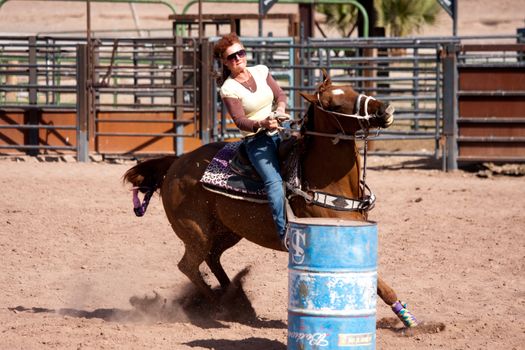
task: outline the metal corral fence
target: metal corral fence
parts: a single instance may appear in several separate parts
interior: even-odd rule
[[[63,41],[50,38],[22,37],[1,37],[0,42],[0,151],[8,150],[25,151],[32,155],[50,151],[76,151],[75,139],[78,126],[75,114],[76,106],[77,84],[76,74],[77,68],[77,42],[70,40]]]
[[[95,153],[107,157],[137,156],[188,151],[206,142],[236,138],[240,136],[220,102],[214,76],[218,68],[212,57],[212,47],[217,38],[208,38],[201,42],[193,38],[98,39],[88,44],[81,38],[23,37],[1,37],[0,42],[0,152],[11,154],[72,154],[82,161]],[[383,131],[373,144],[373,153],[384,155],[419,155],[443,159],[443,168],[454,169],[462,161],[484,159],[468,155],[478,142],[487,142],[486,137],[465,134],[471,125],[481,131],[490,125],[506,125],[508,130],[523,130],[523,99],[525,88],[519,83],[505,90],[498,85],[487,85],[481,88],[466,87],[467,76],[475,83],[481,68],[487,81],[506,80],[501,74],[512,74],[512,81],[523,82],[523,44],[516,44],[518,37],[488,37],[495,46],[479,45],[488,38],[386,38],[331,40],[284,38],[242,38],[249,52],[249,64],[266,64],[289,96],[290,110],[295,118],[304,113],[306,105],[299,95],[299,91],[312,91],[322,78],[322,68],[327,70],[335,83],[352,84],[356,90],[393,103],[396,108],[396,122],[393,127]],[[511,136],[513,146],[518,146],[518,154],[503,156],[495,153],[491,160],[522,160],[523,134],[514,135],[489,136],[500,145]],[[469,106],[482,103],[498,111],[512,105],[513,112],[496,121],[494,115],[466,115]]]
[[[83,38],[0,37],[0,151],[11,154],[25,152],[32,155],[43,154],[76,154],[80,160],[87,160],[88,154],[117,155],[151,154],[172,152],[183,153],[183,138],[196,138],[198,88],[195,76],[199,74],[197,45],[194,39],[171,38],[149,39],[97,39],[88,45]]]
[[[249,50],[249,64],[265,63],[289,96],[290,110],[297,119],[306,109],[305,103],[299,95],[300,91],[311,92],[322,80],[322,69],[326,69],[335,84],[350,84],[358,91],[392,103],[396,108],[396,120],[395,127],[383,131],[374,143],[375,154],[419,155],[437,157],[441,132],[442,108],[442,68],[440,54],[446,41],[442,39],[401,39],[375,38],[371,40],[322,40],[310,39],[304,42],[298,42],[292,38],[244,38],[243,42]],[[427,141],[427,151],[422,151],[415,145],[405,150],[390,151],[381,149],[382,141],[399,141],[406,144],[415,141],[420,145],[422,140]],[[226,128],[232,123],[226,118],[221,118],[218,129],[213,131],[220,138],[226,139],[240,136],[235,128]],[[209,114],[225,116],[224,110]]]

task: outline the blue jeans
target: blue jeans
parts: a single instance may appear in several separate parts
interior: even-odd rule
[[[248,156],[252,164],[262,179],[264,183],[273,218],[280,238],[282,239],[285,234],[285,228],[284,195],[283,181],[280,174],[280,169],[278,155],[278,150],[280,142],[279,133],[269,137],[264,131],[258,134],[244,139],[244,142]]]

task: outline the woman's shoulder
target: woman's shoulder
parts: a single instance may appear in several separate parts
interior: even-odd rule
[[[224,82],[220,89],[220,93],[222,97],[233,97],[238,98],[237,94],[236,93],[236,85],[238,85],[233,79],[229,78],[227,78]]]
[[[261,65],[258,65],[251,67],[252,70],[256,72],[261,76],[264,78],[266,78],[269,72],[269,68],[265,65]],[[252,73],[253,75],[253,72]]]

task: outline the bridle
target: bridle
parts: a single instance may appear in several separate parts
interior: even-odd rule
[[[354,109],[356,110],[355,114],[349,114],[332,111],[327,110],[323,108],[319,91],[317,93],[317,100],[318,104],[317,108],[330,115],[357,119],[363,132],[360,136],[352,135],[346,135],[339,121],[335,119],[339,126],[343,135],[336,134],[333,143],[336,144],[340,139],[353,140],[363,140],[364,144],[363,151],[363,175],[362,184],[364,188],[368,188],[366,185],[366,179],[367,159],[368,143],[370,123],[369,120],[376,115],[369,114],[368,109],[369,102],[372,100],[376,100],[374,97],[362,94],[358,95]],[[311,132],[305,132],[308,134],[327,137],[334,137],[334,135],[330,134]],[[364,115],[360,115],[361,111],[361,101],[365,99],[364,105],[362,111]],[[379,134],[380,128],[378,128],[376,136]]]
[[[362,94],[359,94],[357,99],[355,108],[356,110],[356,114],[349,114],[332,111],[327,110],[323,108],[322,103],[320,99],[320,94],[321,93],[317,92],[317,101],[319,104],[319,108],[327,113],[345,117],[350,117],[363,120],[369,120],[373,115],[368,114],[368,105],[371,100],[376,100],[374,97]],[[365,104],[363,109],[364,115],[360,115],[361,109],[361,100],[365,97]]]
[[[356,114],[350,114],[326,110],[322,105],[319,92],[317,92],[317,102],[319,103],[314,106],[329,115],[348,118],[353,118],[357,119],[362,131],[362,135],[346,135],[342,126],[337,118],[335,119],[339,126],[341,133],[334,134],[311,131],[307,130],[303,131],[304,135],[333,138],[332,142],[335,146],[341,140],[364,140],[363,173],[363,177],[361,181],[360,180],[362,197],[359,199],[353,199],[317,191],[308,190],[304,191],[294,186],[287,186],[291,192],[304,198],[306,202],[314,204],[331,209],[346,211],[363,211],[366,219],[368,211],[372,209],[375,203],[376,198],[366,183],[366,166],[369,131],[370,124],[369,119],[375,116],[368,113],[368,103],[376,98],[362,94],[359,95],[356,101]],[[360,115],[361,111],[361,102],[363,98],[365,99],[363,111],[365,115]],[[370,195],[365,195],[366,191]]]
[[[332,111],[324,109],[320,98],[320,94],[321,93],[317,92],[317,100],[318,104],[317,108],[326,113],[333,116],[338,116],[357,119],[360,125],[362,130],[369,129],[369,122],[370,118],[376,116],[368,113],[368,105],[371,100],[376,100],[374,97],[362,94],[359,94],[356,100],[355,108],[356,112],[355,114],[350,114]],[[360,115],[361,111],[361,102],[364,97],[365,101],[363,110],[364,115]],[[340,127],[343,134],[344,134],[344,130],[336,119]]]
[[[363,132],[361,134],[351,135],[346,135],[342,126],[337,118],[334,119],[338,124],[341,131],[340,133],[325,133],[306,130],[303,134],[308,135],[332,138],[334,146],[341,140],[362,140],[366,141],[369,136],[369,129],[370,125],[369,120],[376,115],[368,113],[368,105],[371,100],[375,100],[374,97],[361,94],[358,97],[356,101],[356,114],[350,114],[326,110],[322,105],[320,98],[319,92],[317,92],[317,101],[318,103],[315,107],[329,115],[337,117],[355,118],[359,123],[360,127]],[[363,110],[365,115],[360,115],[361,111],[361,102],[364,97],[365,102]],[[379,127],[376,137],[380,129]]]

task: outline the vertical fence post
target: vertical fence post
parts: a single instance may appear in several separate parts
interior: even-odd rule
[[[525,27],[523,28],[518,28],[517,31],[517,42],[518,44],[523,43],[525,43]],[[525,61],[525,53],[524,55],[523,51],[519,51],[518,54],[518,59],[517,57],[518,62],[522,62]]]
[[[434,157],[436,160],[439,159],[439,155],[441,140],[442,131],[440,123],[442,119],[441,89],[442,87],[441,74],[442,70],[439,55],[441,49],[441,45],[437,44],[435,48],[436,52],[435,72],[435,82],[436,86],[435,91],[435,107],[436,109],[434,122],[435,128],[435,134]],[[443,151],[442,155],[442,171],[446,171],[446,166],[444,152],[444,146],[443,144],[441,151]]]
[[[76,71],[77,85],[76,99],[77,121],[76,133],[77,143],[77,161],[82,162],[89,162],[88,115],[88,105],[89,101],[88,97],[87,76],[87,57],[88,53],[86,44],[78,44],[76,49],[77,59]]]
[[[39,115],[36,104],[38,104],[37,87],[38,82],[37,71],[36,36],[29,37],[28,45],[29,43],[29,55],[28,59],[29,67],[29,77],[28,81],[29,85],[28,94],[28,100],[30,107],[26,113],[26,123],[29,125],[33,125],[35,126],[29,129],[28,128],[26,144],[31,146],[28,152],[29,155],[34,156],[38,155],[39,151],[38,149],[39,145],[39,130],[38,126],[39,122]]]
[[[304,102],[300,95],[300,90],[302,90],[304,85],[303,68],[295,68],[293,71],[293,80],[294,84],[291,84],[291,87],[296,89],[291,90],[290,93],[294,95],[294,108],[301,109],[304,104]],[[302,44],[301,37],[297,36],[293,38],[292,52],[293,56],[290,60],[293,60],[293,65],[298,66],[303,64],[304,51],[303,53],[304,47],[300,45]]]
[[[446,150],[445,154],[447,158],[446,165],[446,170],[457,170],[458,146],[457,147],[458,129],[457,121],[458,119],[458,82],[457,55],[460,47],[455,43],[450,43],[445,45],[442,58],[443,62],[443,108],[444,118],[443,133],[445,137],[445,144]]]
[[[414,102],[413,107],[415,111],[415,117],[413,126],[415,131],[419,131],[420,124],[419,123],[419,90],[420,92],[419,83],[419,51],[417,47],[414,47],[413,51],[413,76]]]
[[[175,114],[176,122],[174,125],[177,136],[175,138],[175,150],[177,155],[182,155],[184,152],[184,140],[182,136],[184,133],[184,125],[182,122],[184,114],[184,110],[183,106],[184,102],[183,85],[184,81],[183,76],[184,57],[183,48],[183,40],[181,36],[176,36],[175,39],[174,55],[175,67],[174,71],[175,89]]]
[[[212,115],[213,112],[212,103],[215,103],[215,97],[212,93],[212,84],[214,84],[213,78],[211,76],[213,61],[213,57],[211,51],[211,46],[208,39],[202,39],[200,46],[200,58],[201,60],[199,72],[201,85],[200,86],[199,116],[200,132],[201,141],[205,144],[210,142],[210,135]]]

